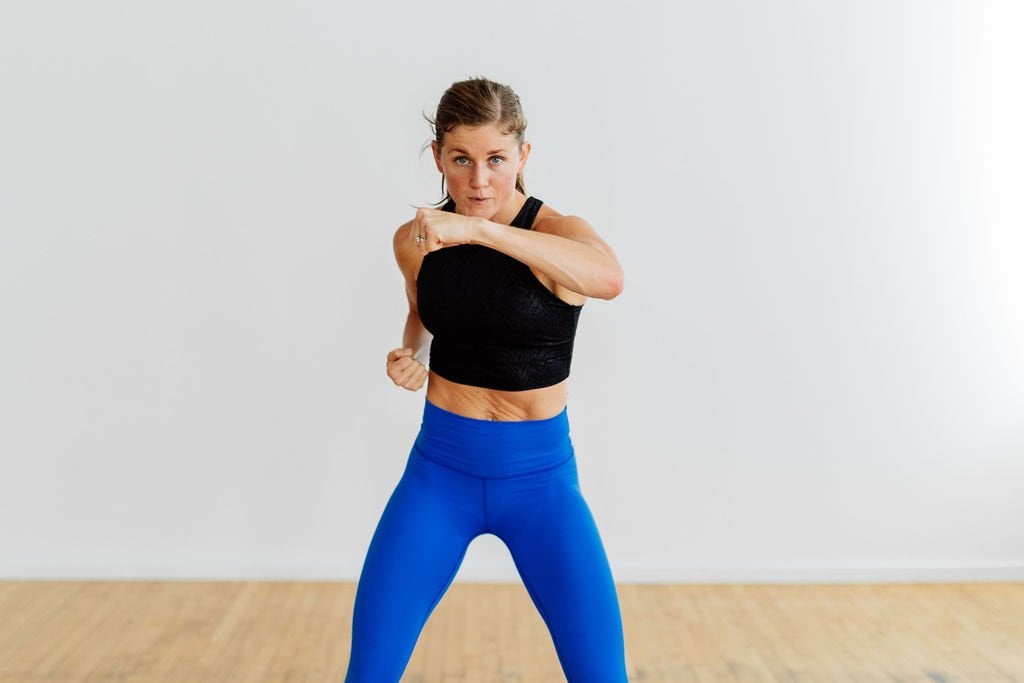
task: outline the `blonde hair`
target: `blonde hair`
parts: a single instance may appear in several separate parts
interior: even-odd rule
[[[498,123],[504,135],[514,135],[521,151],[524,142],[527,123],[518,97],[510,87],[482,77],[477,77],[453,83],[442,95],[433,118],[424,115],[432,127],[435,141],[440,149],[445,135],[459,125],[476,126]],[[442,174],[441,189],[444,196],[439,205],[451,200]],[[525,187],[521,172],[516,177],[516,190],[525,193]]]

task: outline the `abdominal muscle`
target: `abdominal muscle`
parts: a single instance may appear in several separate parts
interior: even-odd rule
[[[467,385],[450,381],[430,370],[428,378],[426,400],[440,408],[467,417],[485,420],[508,421],[538,420],[558,416],[566,406],[568,380],[547,387],[518,391],[503,391]]]

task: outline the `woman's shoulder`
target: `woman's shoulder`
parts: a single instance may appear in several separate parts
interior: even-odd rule
[[[563,217],[563,214],[548,204],[534,197],[539,203],[539,207],[533,221],[533,229],[537,229],[538,225],[545,221],[550,219]]]
[[[550,205],[535,197],[531,197],[539,203],[539,207],[537,213],[536,220],[539,220],[544,217],[549,216],[560,216],[562,214],[556,210]]]
[[[580,216],[563,214],[547,204],[542,204],[535,218],[532,229],[539,232],[547,232],[567,236],[582,229],[589,232],[593,229],[589,222]]]
[[[414,282],[423,259],[423,255],[417,245],[412,241],[410,232],[414,219],[410,219],[396,229],[393,236],[393,249],[397,263],[404,276]]]
[[[416,220],[413,218],[398,226],[393,235],[393,241],[396,247],[403,238],[409,239],[409,232],[411,224]]]

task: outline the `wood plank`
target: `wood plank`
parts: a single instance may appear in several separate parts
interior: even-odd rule
[[[867,683],[1024,683],[1024,583],[781,585],[688,585],[624,584],[618,587],[626,638],[628,671],[633,682],[702,682]],[[0,683],[115,681],[122,683],[193,683],[197,681],[234,681],[238,683],[318,683],[343,680],[356,584],[325,582],[131,581],[0,581]],[[540,683],[564,681],[547,629],[521,584],[479,584],[455,582],[427,622],[404,677],[404,682]]]

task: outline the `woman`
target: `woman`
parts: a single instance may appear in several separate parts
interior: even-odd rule
[[[405,280],[409,306],[402,346],[387,353],[387,374],[396,385],[415,392],[427,383],[423,420],[403,474],[387,504],[372,539],[357,587],[347,683],[400,680],[425,622],[453,580],[472,538],[491,532],[505,542],[528,591],[550,631],[563,671],[570,683],[626,682],[621,614],[610,568],[595,522],[580,491],[567,414],[567,381],[579,313],[588,297],[612,299],[623,290],[623,272],[613,252],[584,219],[561,214],[525,192],[522,175],[530,150],[519,100],[510,87],[478,78],[452,84],[437,106],[432,149],[446,195],[442,209],[421,209],[394,234],[394,253]],[[421,360],[429,343],[429,370]]]

